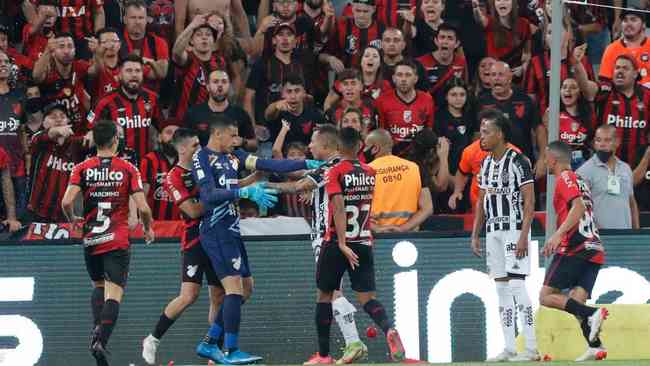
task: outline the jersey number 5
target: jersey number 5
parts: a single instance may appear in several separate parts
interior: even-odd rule
[[[346,239],[366,238],[370,236],[370,231],[363,229],[367,226],[367,222],[369,218],[371,206],[367,204],[362,205],[360,211],[357,206],[351,206],[353,205],[346,206],[346,213],[348,213],[348,221],[347,219],[348,228],[346,231]]]
[[[102,225],[100,226],[96,226],[92,228],[91,232],[94,234],[100,234],[105,232],[110,226],[111,222],[109,212],[111,209],[111,202],[98,202],[97,217],[96,221]]]

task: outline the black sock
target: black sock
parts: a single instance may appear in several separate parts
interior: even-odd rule
[[[590,307],[578,302],[572,298],[569,298],[565,306],[565,310],[570,313],[580,318],[585,319],[591,316],[597,309],[597,308]]]
[[[152,334],[156,339],[160,340],[171,326],[172,326],[175,321],[175,319],[171,319],[167,317],[163,311],[158,321]]]
[[[581,319],[583,320],[579,320],[583,336],[591,348],[597,348],[601,347],[602,343],[599,337],[597,338],[592,342],[589,341],[590,328],[588,324],[588,322],[586,318]]]
[[[104,346],[106,346],[114,328],[116,322],[118,318],[120,305],[116,300],[110,299],[106,301],[101,314],[101,320],[99,340]]]
[[[315,320],[317,329],[318,339],[319,353],[321,357],[325,357],[329,355],[330,347],[330,331],[333,315],[332,304],[328,302],[329,303],[316,303],[316,309]]]
[[[91,297],[91,307],[93,316],[93,320],[95,325],[99,325],[103,306],[104,306],[104,287],[95,287],[92,292]]]
[[[376,325],[380,327],[384,333],[387,333],[391,327],[390,321],[388,320],[387,315],[383,306],[381,303],[374,299],[373,299],[364,304],[364,309],[372,319]]]

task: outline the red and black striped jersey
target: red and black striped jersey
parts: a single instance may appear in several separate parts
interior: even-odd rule
[[[104,0],[55,0],[55,6],[57,9],[57,21],[55,27],[58,32],[71,33],[77,41],[81,41],[88,36],[94,34],[94,14],[99,10],[103,10]],[[38,0],[30,0],[33,4],[38,5]]]
[[[44,34],[43,31],[37,33],[30,36],[29,32],[30,34],[32,28],[32,24],[26,24],[23,28],[22,35],[23,49],[23,53],[26,57],[34,62],[39,59],[47,47],[49,38],[54,36],[54,32],[50,31],[48,34]]]
[[[466,61],[464,57],[458,53],[454,53],[454,57],[450,65],[443,65],[430,53],[415,59],[422,68],[417,67],[422,74],[420,76],[428,87],[428,91],[434,98],[439,106],[444,100],[443,89],[447,81],[455,77],[467,81],[468,74]]]
[[[593,204],[590,191],[588,185],[581,177],[571,170],[564,170],[556,181],[556,185],[553,202],[557,215],[557,227],[566,221],[574,199],[581,198],[586,209],[578,223],[563,235],[560,246],[557,251],[557,255],[574,256],[594,263],[603,264],[605,261],[605,252],[593,214]]]
[[[208,99],[207,85],[210,72],[218,69],[223,70],[227,70],[226,60],[221,55],[216,52],[213,53],[209,61],[205,62],[200,60],[193,52],[188,52],[188,60],[186,66],[177,68],[178,72],[177,79],[180,87],[178,96],[175,107],[175,112],[176,120],[183,121],[185,114],[191,106],[202,103]]]
[[[201,219],[197,218],[193,219],[182,213],[179,206],[187,200],[191,200],[198,203],[199,189],[194,180],[191,169],[186,169],[176,164],[167,174],[164,183],[164,188],[182,217],[184,229],[181,239],[181,250],[186,251],[199,243],[199,226]]]
[[[12,177],[21,176],[25,176],[25,166],[24,155],[25,149],[21,138],[22,126],[25,116],[23,109],[23,102],[25,98],[24,89],[10,88],[9,92],[0,95],[1,102],[0,105],[0,144],[10,156],[9,163],[10,172]]]
[[[526,69],[526,74],[524,78],[524,88],[529,95],[535,95],[535,98],[538,103],[540,112],[544,113],[549,105],[550,67],[551,69],[550,54],[548,50],[541,54],[533,56],[528,67]],[[569,65],[565,58],[561,63],[561,68],[560,73],[562,81],[569,77],[575,77],[574,66]],[[589,80],[595,81],[595,77],[592,66],[589,62],[587,57],[582,58],[582,64],[588,76]]]
[[[120,85],[119,76],[120,70],[119,66],[111,67],[105,64],[103,66],[95,78],[93,84],[93,88],[92,101],[94,106],[102,99],[107,95],[119,89]]]
[[[495,18],[489,15],[487,26],[485,30],[487,56],[493,57],[499,60],[506,62],[513,67],[521,65],[521,57],[524,50],[526,42],[531,40],[532,37],[530,27],[530,23],[525,17],[518,17],[515,24],[514,28],[505,32],[505,40],[504,45],[497,45],[496,28],[499,21]],[[514,41],[516,37],[517,42]]]
[[[385,27],[383,23],[375,21],[368,28],[362,29],[356,26],[352,18],[343,17],[338,20],[328,41],[327,52],[338,57],[342,61],[346,68],[356,68],[360,67],[360,62],[364,49],[369,46],[374,46],[381,50],[381,38]]]
[[[149,189],[147,193],[147,202],[151,208],[154,220],[178,220],[180,217],[178,208],[173,203],[171,196],[169,196],[163,185],[170,169],[174,166],[174,162],[170,163],[168,159],[161,153],[157,151],[152,151],[145,155],[140,164],[140,171],[144,184],[149,184]]]
[[[65,221],[60,203],[67,187],[71,171],[75,165],[82,161],[85,155],[83,144],[83,137],[79,136],[68,137],[62,145],[48,136],[48,130],[43,130],[33,136],[30,148],[33,157],[32,164],[31,192],[29,200],[29,209],[41,218],[45,218],[55,223]]]
[[[87,100],[88,96],[84,86],[84,79],[86,78],[89,66],[89,62],[82,60],[75,60],[72,65],[72,71],[69,78],[63,77],[57,70],[54,59],[52,61],[49,72],[43,83],[40,84],[41,94],[46,105],[54,102],[62,104],[66,107],[67,111],[72,123],[73,129],[76,135],[82,135],[86,133],[87,129],[85,121],[88,111],[84,105]]]
[[[595,102],[596,110],[598,121],[598,125],[607,124],[612,124],[616,126],[618,140],[620,144],[617,150],[616,155],[622,160],[634,168],[643,154],[648,143],[648,134],[650,131],[648,109],[650,106],[650,90],[638,84],[635,86],[634,93],[629,97],[617,91],[615,87],[608,83],[601,83],[599,92],[596,97]]]
[[[84,212],[83,241],[85,247],[90,248],[91,255],[99,255],[110,251],[130,248],[128,220],[130,196],[143,190],[140,174],[132,164],[116,157],[100,157],[94,156],[73,167],[69,184],[80,187],[84,198],[83,202]]]
[[[411,145],[416,134],[425,127],[433,129],[434,125],[435,105],[434,101],[431,95],[425,92],[420,91],[416,91],[416,96],[414,100],[410,102],[405,102],[398,96],[396,91],[393,90],[385,94],[382,94],[375,102],[378,114],[378,121],[379,127],[385,129],[390,132],[394,142],[393,153],[398,156],[407,150]]]
[[[135,53],[144,58],[152,59],[156,61],[161,60],[170,60],[169,47],[167,41],[163,38],[151,32],[147,33],[141,41],[132,41],[127,31],[125,28],[122,39],[122,46],[120,50],[120,56],[124,57],[131,53]],[[145,86],[155,92],[159,92],[161,82],[148,80],[146,76],[153,72],[150,65],[144,65]]]
[[[398,14],[398,10],[407,10],[405,9],[400,9],[401,0],[384,0],[377,2],[377,12],[378,20],[383,23],[390,27],[401,27],[404,21]],[[408,0],[409,6],[409,10],[412,8],[418,8],[420,2],[416,0]]]
[[[127,147],[135,151],[136,155],[136,161],[140,161],[142,157],[151,151],[150,142],[150,131],[152,126],[155,127],[159,118],[159,108],[157,102],[157,95],[146,88],[141,89],[136,99],[129,98],[121,88],[116,91],[109,94],[99,101],[94,112],[89,118],[89,128],[91,128],[96,121],[104,119],[113,121],[120,125],[124,130],[124,135]]]
[[[324,241],[336,245],[337,236],[334,218],[333,196],[341,194],[343,198],[346,217],[346,244],[355,244],[372,245],[373,239],[370,229],[370,215],[375,183],[375,170],[371,167],[358,161],[342,160],[325,172],[326,182],[325,190],[329,196]]]

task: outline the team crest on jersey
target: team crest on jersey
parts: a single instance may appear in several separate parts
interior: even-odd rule
[[[233,170],[238,170],[239,165],[239,161],[235,156],[231,155],[229,157],[230,164]]]
[[[519,118],[523,118],[525,113],[525,106],[522,104],[515,104],[514,107],[516,116]]]
[[[505,187],[506,184],[507,186],[509,182],[509,172],[507,171],[503,171],[501,175],[502,183]]]
[[[648,62],[649,59],[650,61],[650,57],[648,53],[645,52],[641,54],[640,58],[642,62]]]
[[[466,132],[466,126],[464,125],[459,125],[461,126],[457,126],[457,131],[462,135],[464,135]]]
[[[403,121],[406,123],[411,123],[412,121],[412,111],[410,110],[405,110],[403,113]]]
[[[148,101],[147,100],[144,104],[144,108],[147,113],[150,113],[152,109],[151,103]]]
[[[302,127],[303,133],[306,135],[310,135],[313,128],[314,123],[311,121],[306,121],[308,122],[304,122],[301,127]]]
[[[645,107],[644,106],[643,102],[638,102],[637,105],[637,107],[639,111],[643,111]]]
[[[345,50],[348,54],[352,55],[357,53],[359,45],[358,44],[358,38],[354,35],[349,35],[346,37],[345,46]]]
[[[371,91],[372,98],[374,99],[378,98],[381,92],[381,89],[377,88],[376,88]]]
[[[580,126],[581,125],[577,122],[572,122],[571,124],[571,128],[573,132],[577,132]]]
[[[201,86],[205,86],[206,84],[206,78],[205,73],[203,68],[200,68],[200,71],[197,77],[197,81]]]

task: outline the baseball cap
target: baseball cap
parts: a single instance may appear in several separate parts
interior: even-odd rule
[[[620,14],[620,19],[622,19],[626,16],[629,15],[633,15],[638,17],[643,21],[645,22],[647,13],[644,12],[643,9],[637,6],[630,6],[630,7],[623,9],[622,10]]]
[[[285,23],[281,23],[274,27],[273,33],[273,37],[274,36],[279,33],[280,30],[284,29],[288,29],[293,32],[295,36],[296,32],[296,30],[294,25],[290,23],[284,22]]]
[[[68,116],[68,112],[65,106],[62,104],[58,102],[52,102],[44,107],[43,110],[43,117],[45,117],[55,110],[59,110],[61,111]]]

